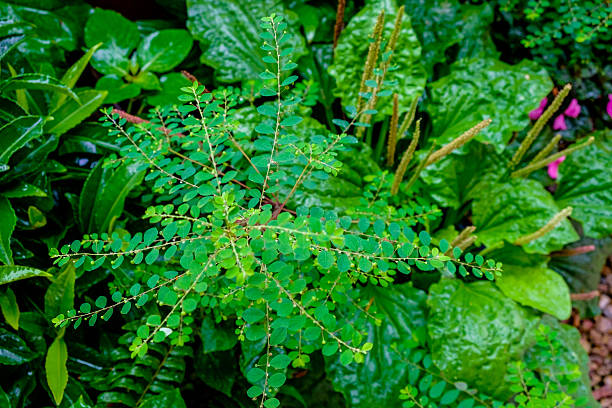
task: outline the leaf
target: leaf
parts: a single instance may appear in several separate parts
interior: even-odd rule
[[[191,49],[193,42],[191,35],[185,30],[181,29],[168,29],[155,32],[144,38],[141,42],[136,52],[136,57],[142,71],[161,72],[169,71],[179,65],[188,54]]]
[[[7,93],[11,91],[23,89],[46,91],[64,94],[71,97],[76,101],[79,100],[78,96],[67,86],[57,79],[48,75],[36,73],[28,73],[14,76],[1,82],[0,85],[0,93]]]
[[[492,118],[492,123],[478,134],[474,139],[486,143],[491,143],[499,153],[503,150],[515,131],[523,129],[530,123],[528,114],[552,88],[552,83],[545,69],[541,68],[531,61],[524,60],[520,64],[512,65],[490,58],[479,58],[455,62],[450,67],[450,74],[430,84],[431,97],[428,102],[428,111],[433,119],[433,134],[437,136],[438,145],[446,144],[485,119]]]
[[[0,218],[2,221],[0,224],[0,261],[6,265],[13,265],[12,251],[10,245],[11,237],[16,225],[17,219],[14,211],[9,200],[1,195],[0,198]]]
[[[600,282],[601,272],[608,257],[612,255],[612,238],[608,237],[598,240],[590,238],[585,238],[575,243],[569,245],[560,253],[554,254],[549,264],[549,267],[559,273],[565,280],[569,286],[571,293],[586,293],[592,291],[597,290]],[[598,301],[598,297],[587,301],[573,301],[573,306],[580,311],[581,316],[592,316],[599,314]],[[564,254],[565,250],[571,253],[573,249],[589,247],[587,246],[594,246],[594,250],[589,251],[572,255]]]
[[[92,47],[101,42],[103,45],[94,53],[91,63],[96,70],[104,74],[116,74],[122,76],[129,74],[129,55],[134,48],[138,45],[140,38],[136,24],[128,20],[115,11],[108,10],[104,10],[96,8],[87,21],[84,32],[85,43],[88,47]],[[111,30],[107,29],[110,27],[114,28]]]
[[[65,85],[70,89],[74,88],[77,82],[90,60],[93,54],[102,44],[98,43],[90,48],[85,54],[64,73],[60,82]],[[53,111],[59,107],[66,99],[66,95],[57,93],[54,95],[50,104],[50,110]]]
[[[187,27],[195,39],[201,42],[202,53],[201,62],[214,68],[216,78],[223,82],[234,82],[251,79],[257,79],[259,74],[265,70],[266,66],[262,59],[265,54],[260,48],[263,42],[259,35],[262,30],[259,24],[259,16],[267,16],[273,13],[286,16],[289,24],[287,31],[293,36],[284,46],[294,48],[292,58],[296,60],[306,53],[303,39],[299,33],[299,25],[294,16],[278,2],[273,0],[264,0],[253,2],[246,2],[239,0],[229,0],[221,2],[213,0],[187,0],[187,7],[188,18]]]
[[[559,175],[558,186],[554,196],[560,207],[573,206],[573,211],[571,217],[581,223],[586,237],[601,238],[608,236],[612,233],[612,167],[609,162],[612,155],[612,134],[609,130],[595,133],[596,143],[581,149],[567,156],[559,167]]]
[[[184,401],[178,388],[173,389],[169,390],[148,398],[143,401],[139,407],[140,408],[165,408],[169,407],[176,408],[186,408],[186,405]]]
[[[103,102],[107,94],[107,91],[87,90],[81,90],[76,93],[82,103],[80,104],[75,101],[69,101],[60,106],[57,110],[52,113],[53,119],[48,121],[45,125],[45,132],[54,134],[59,136],[76,126],[89,117]]]
[[[481,54],[495,55],[495,47],[489,35],[490,26],[493,21],[493,7],[488,4],[473,5],[461,3],[457,0],[404,0],[400,2],[406,6],[405,12],[410,16],[413,26],[423,47],[422,62],[431,78],[434,71],[434,66],[438,63],[449,63],[450,55],[460,58],[475,56]]]
[[[449,381],[463,381],[476,388],[480,392],[506,400],[512,394],[504,380],[507,365],[512,360],[520,358],[527,345],[532,343],[536,318],[529,312],[522,308],[496,288],[492,282],[480,281],[468,284],[456,279],[444,279],[431,286],[427,303],[430,309],[427,324],[429,339],[429,345],[434,363]]]
[[[30,141],[42,136],[43,118],[36,116],[23,116],[17,118],[6,124],[0,128],[0,173],[3,166],[8,164],[9,160],[14,153]]]
[[[121,215],[126,197],[133,188],[141,183],[145,172],[138,163],[124,163],[115,169],[104,167],[100,161],[85,181],[79,200],[78,215],[80,227],[83,232],[109,232],[115,220]]]
[[[543,316],[541,323],[550,327],[558,334],[555,338],[560,342],[561,347],[554,350],[554,358],[551,359],[550,353],[538,354],[534,348],[527,351],[525,358],[526,362],[537,367],[550,367],[552,361],[554,364],[554,373],[547,369],[541,370],[540,374],[548,381],[557,381],[565,376],[576,379],[575,372],[571,371],[570,367],[577,364],[579,366],[581,374],[579,384],[577,388],[572,388],[568,393],[577,399],[584,399],[587,403],[579,406],[591,408],[597,408],[601,405],[594,399],[591,388],[591,383],[589,377],[589,357],[580,341],[580,334],[578,330],[571,326],[564,324],[549,316]],[[554,374],[554,378],[550,377]]]
[[[240,375],[236,361],[235,353],[232,349],[225,351],[220,351],[204,353],[198,353],[195,358],[195,374],[208,386],[223,393],[229,397],[232,396],[232,387]]]
[[[569,288],[562,276],[547,267],[548,258],[540,255],[526,253],[519,247],[507,245],[502,249],[492,252],[489,257],[503,263],[503,274],[495,280],[498,288],[507,296],[517,302],[555,316],[561,320],[569,319],[571,312],[571,304]]]
[[[76,277],[75,274],[75,268],[71,262],[69,262],[63,266],[47,290],[44,297],[44,310],[46,315],[51,318],[63,313],[73,308],[75,295],[74,286]]]
[[[478,241],[488,246],[492,246],[502,241],[513,242],[520,237],[528,235],[536,231],[545,225],[561,210],[555,203],[552,197],[541,184],[533,180],[519,180],[513,179],[504,183],[498,183],[487,180],[478,185],[473,204],[473,222],[476,227]],[[554,229],[542,237],[522,246],[527,253],[547,254],[552,251],[560,249],[566,244],[578,240],[579,237],[568,220],[564,220]]]
[[[170,104],[179,104],[178,96],[184,93],[179,88],[190,86],[191,82],[180,73],[172,72],[160,77],[161,90],[157,93],[147,97],[147,103],[153,106],[164,106]]]
[[[0,285],[2,285],[16,281],[33,277],[51,277],[52,275],[44,271],[30,267],[26,266],[14,265],[9,266],[0,266]]]
[[[66,365],[68,356],[67,347],[63,335],[63,331],[62,333],[56,338],[48,349],[45,361],[45,370],[47,383],[57,406],[61,403],[68,380],[68,373]]]
[[[119,76],[112,74],[114,75],[105,75],[96,82],[96,90],[101,91],[106,91],[107,95],[104,100],[105,103],[111,104],[120,102],[127,99],[133,98],[139,95],[141,90],[140,86],[134,83],[125,83]]]
[[[203,353],[208,353],[212,352],[230,350],[237,344],[237,338],[231,328],[228,328],[214,322],[213,318],[207,315],[203,319],[200,331],[200,335],[202,342],[202,349]]]
[[[20,312],[16,297],[14,293],[8,286],[4,292],[0,292],[0,308],[5,319],[8,324],[16,330],[20,329],[19,328],[19,322]]]
[[[397,397],[400,389],[404,387],[407,380],[409,366],[398,361],[399,355],[390,348],[394,343],[400,352],[414,346],[416,342],[425,340],[425,306],[426,294],[407,283],[384,288],[373,286],[368,286],[362,290],[362,298],[373,299],[373,305],[381,315],[380,319],[382,323],[378,325],[370,320],[365,323],[364,331],[367,335],[365,341],[373,344],[373,348],[364,357],[364,362],[359,364],[353,363],[345,365],[340,361],[341,357],[337,354],[331,358],[326,358],[326,367],[327,375],[336,390],[342,392],[351,407],[402,407]],[[358,313],[352,312],[351,319],[364,318]]]
[[[15,34],[16,35],[7,36],[0,39],[0,60],[2,60],[6,55],[9,52],[18,45],[25,39],[25,35]]]
[[[0,365],[20,365],[30,361],[38,357],[38,354],[30,349],[24,340],[17,335],[3,328],[0,328]]]
[[[359,88],[370,43],[366,39],[370,37],[377,17],[383,7],[385,11],[385,25],[382,38],[388,40],[393,29],[397,8],[395,0],[379,0],[367,3],[350,21],[339,37],[338,44],[335,51],[333,64],[329,68],[329,72],[336,80],[337,86],[334,91],[334,95],[341,98],[343,106],[357,106]],[[422,93],[427,79],[426,72],[420,62],[421,54],[421,46],[413,29],[410,17],[405,14],[403,20],[396,48],[391,60],[391,66],[397,66],[397,70],[389,71],[385,77],[385,81],[396,81],[399,85],[392,90],[399,94],[399,113],[408,111],[413,100]],[[380,118],[392,115],[391,96],[380,96],[377,106],[378,112],[375,117]]]

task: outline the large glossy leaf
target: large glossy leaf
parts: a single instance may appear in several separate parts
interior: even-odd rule
[[[568,246],[562,251],[553,255],[549,264],[550,267],[564,277],[571,290],[571,293],[577,294],[590,292],[598,289],[600,281],[602,269],[608,257],[612,256],[612,237],[606,237],[602,239],[585,238]],[[598,302],[598,297],[590,300],[581,300],[573,301],[573,306],[580,311],[581,315],[593,316],[595,314],[599,313]]]
[[[554,194],[559,206],[573,206],[572,218],[581,222],[585,235],[594,238],[602,238],[612,233],[612,132],[608,130],[596,133],[596,143],[579,150],[569,155],[559,167],[559,175],[558,187]]]
[[[420,178],[427,184],[426,193],[436,200],[438,205],[457,209],[472,199],[476,189],[482,178],[488,172],[498,174],[503,168],[503,160],[496,153],[492,146],[473,142],[468,144],[464,149],[460,149],[427,167],[422,171]]]
[[[188,54],[192,46],[193,42],[191,35],[185,30],[179,29],[168,29],[155,32],[143,39],[137,49],[136,56],[141,70],[145,71],[160,72],[164,72],[172,69],[182,62],[182,61]]]
[[[504,399],[512,394],[504,381],[507,365],[512,360],[520,358],[524,350],[535,339],[532,332],[537,322],[535,316],[504,295],[492,282],[480,281],[468,284],[456,279],[442,279],[439,283],[432,285],[427,302],[430,308],[427,326],[430,341],[429,345],[434,363],[450,381],[463,381],[483,393]]]
[[[15,76],[5,80],[0,83],[0,92],[6,94],[12,91],[21,89],[46,91],[64,94],[78,101],[77,95],[67,86],[59,80],[48,75],[37,73],[29,73]]]
[[[195,371],[197,375],[206,385],[219,391],[230,397],[232,396],[231,390],[235,382],[241,375],[238,370],[238,366],[235,352],[230,349],[225,351],[218,351],[210,353],[200,353],[195,358]],[[205,343],[205,338],[202,343]]]
[[[66,345],[62,332],[51,344],[47,352],[45,363],[45,370],[47,383],[57,405],[61,403],[68,380],[68,373],[66,365],[68,354]]]
[[[202,349],[203,353],[209,353],[219,351],[224,351],[232,349],[237,344],[237,339],[231,328],[225,327],[219,324],[215,324],[214,319],[210,316],[205,316],[202,321],[200,333],[202,344]]]
[[[501,183],[486,181],[477,186],[476,197],[473,203],[473,215],[472,220],[477,229],[478,241],[486,245],[491,246],[503,241],[513,243],[519,238],[535,232],[552,219],[562,209],[557,206],[549,192],[537,181],[512,179],[506,182]],[[547,254],[579,239],[578,235],[568,220],[564,220],[554,230],[541,237],[522,246],[526,252],[533,253]]]
[[[550,326],[557,334],[555,338],[559,341],[561,347],[554,349],[554,363],[551,371],[551,359],[550,353],[546,353],[542,354],[533,349],[528,350],[525,356],[525,360],[529,363],[535,363],[536,366],[544,367],[545,369],[539,370],[541,375],[548,381],[554,381],[566,376],[575,378],[575,373],[571,366],[578,365],[581,372],[581,376],[576,390],[569,392],[575,399],[581,401],[576,406],[591,408],[597,408],[601,406],[593,397],[589,375],[589,357],[580,341],[580,332],[574,327],[561,323],[557,320],[549,316],[545,316],[540,323]]]
[[[492,143],[498,152],[503,150],[515,131],[521,130],[530,123],[528,113],[551,91],[552,83],[545,69],[541,68],[534,63],[526,60],[514,66],[491,58],[477,58],[458,61],[450,67],[450,74],[438,80],[430,85],[431,97],[428,101],[428,109],[433,121],[433,134],[437,139],[439,144],[444,144],[455,138],[486,118],[492,118],[492,123],[478,134],[475,139],[485,143]]]
[[[399,390],[405,386],[410,366],[398,361],[398,352],[392,349],[392,344],[401,352],[425,340],[425,306],[426,294],[407,283],[386,288],[370,286],[363,289],[362,298],[373,299],[373,304],[380,313],[381,325],[369,321],[366,325],[367,341],[374,345],[365,357],[364,363],[343,365],[336,354],[326,362],[328,376],[336,389],[343,394],[351,407],[402,407],[401,402],[398,398]]]
[[[36,116],[23,116],[13,120],[0,128],[0,172],[7,170],[6,166],[11,156],[28,142],[41,136],[43,126],[43,118]]]
[[[8,199],[0,195],[0,218],[3,222],[0,222],[0,261],[6,265],[13,265],[12,251],[10,245],[11,237],[15,227],[17,219],[14,211]]]
[[[45,131],[59,136],[76,126],[91,115],[103,102],[107,94],[107,91],[89,90],[82,90],[77,92],[79,98],[81,103],[74,101],[69,101],[60,106],[57,110],[52,113],[53,119],[47,122],[45,126]]]
[[[186,408],[185,403],[180,393],[179,389],[176,388],[171,390],[167,391],[155,396],[145,399],[139,407],[142,408],[165,408],[169,407],[178,408]]]
[[[62,267],[47,290],[44,297],[44,307],[45,313],[48,317],[52,318],[71,309],[73,307],[75,294],[74,291],[74,286],[76,277],[75,273],[75,269],[71,261]]]
[[[5,266],[0,266],[0,285],[3,285],[12,282],[33,277],[51,277],[52,275],[42,270],[41,270],[27,266],[13,265],[9,265]]]
[[[17,34],[15,35],[7,36],[0,39],[0,60],[9,52],[21,42],[25,39],[24,35]]]
[[[194,38],[201,43],[202,52],[201,61],[215,69],[215,75],[218,80],[225,82],[233,82],[258,78],[259,73],[265,71],[266,65],[261,59],[266,53],[260,48],[263,41],[259,35],[261,31],[260,24],[260,18],[274,13],[281,14],[288,19],[289,25],[287,31],[293,36],[288,44],[295,48],[291,58],[295,60],[305,53],[304,40],[299,33],[299,26],[294,15],[290,14],[277,0],[261,0],[250,2],[246,2],[239,0],[228,0],[220,2],[215,0],[187,0],[188,21],[187,26]]]
[[[133,188],[141,183],[145,172],[139,164],[124,163],[115,169],[104,167],[102,162],[99,163],[89,175],[84,185],[79,200],[78,215],[80,226],[83,232],[107,232],[117,218],[121,215],[126,197]]]
[[[86,25],[84,34],[85,42],[88,47],[92,47],[101,42],[103,44],[94,54],[92,60],[92,65],[95,69],[104,74],[115,74],[123,76],[129,74],[129,55],[132,50],[136,48],[140,40],[137,25],[114,11],[108,10],[96,9],[89,18]],[[108,28],[112,26],[112,30]]]
[[[457,0],[400,0],[399,3],[405,5],[406,12],[411,18],[414,28],[423,47],[422,62],[431,78],[436,63],[447,63],[447,50],[453,46],[458,48],[457,54],[459,58],[475,56],[485,52],[493,53],[495,49],[489,34],[489,27],[493,20],[493,7],[487,3],[476,5],[461,3]]]
[[[36,172],[48,163],[46,159],[51,152],[55,151],[59,142],[59,138],[54,135],[45,135],[39,139],[34,138],[12,156],[9,163],[12,170],[1,174],[0,181],[3,184],[15,180],[22,180],[25,176]]]
[[[367,39],[370,36],[378,15],[383,8],[385,9],[385,26],[383,34],[384,38],[388,39],[393,29],[397,6],[395,0],[379,0],[370,2],[355,15],[340,35],[334,56],[334,62],[329,69],[330,74],[335,78],[337,86],[333,93],[341,98],[343,106],[356,106],[358,98],[359,86],[361,80],[369,46]],[[392,91],[399,94],[399,104],[400,112],[407,112],[413,100],[422,93],[427,78],[425,71],[420,62],[421,47],[415,33],[412,28],[409,16],[404,16],[396,50],[392,58],[392,64],[398,68],[387,73],[385,81],[398,81]],[[379,116],[392,114],[391,96],[384,96],[379,98],[377,106]]]
[[[38,357],[38,353],[30,349],[24,340],[17,335],[3,328],[0,328],[0,365],[21,365]]]
[[[553,315],[562,320],[569,319],[571,312],[571,304],[569,288],[562,276],[547,266],[548,258],[541,255],[525,253],[520,247],[507,245],[502,249],[490,254],[491,258],[503,263],[503,274],[496,279],[496,284],[506,296],[521,304],[532,307],[540,311]]]

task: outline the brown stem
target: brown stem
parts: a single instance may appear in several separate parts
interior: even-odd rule
[[[343,22],[346,3],[346,0],[339,0],[338,3],[336,18],[334,29],[333,48],[335,49],[337,45],[339,36],[344,27],[344,23]]]
[[[570,297],[572,301],[583,300],[589,300],[597,297],[600,296],[600,292],[597,290],[596,290],[588,292],[582,293],[571,294]]]
[[[593,245],[587,245],[574,248],[569,248],[554,252],[549,255],[552,257],[566,257],[578,255],[588,253],[596,250],[596,247]]]

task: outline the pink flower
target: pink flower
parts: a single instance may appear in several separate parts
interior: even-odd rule
[[[564,110],[564,114],[570,117],[575,118],[579,115],[581,111],[581,107],[578,102],[576,98],[575,98],[573,99],[572,99],[569,105],[565,111]]]
[[[539,107],[531,111],[530,110],[529,116],[531,120],[537,120],[542,114],[546,106],[548,101],[546,97],[541,100]]]
[[[566,156],[561,156],[561,157],[549,164],[548,165],[548,174],[550,178],[554,180],[558,178],[558,168],[561,162],[562,163],[566,158]]]
[[[612,118],[612,94],[609,94],[608,96],[609,100],[607,105],[606,110],[609,116]]]
[[[553,124],[553,130],[567,130],[567,127],[565,122],[565,118],[563,114],[557,116],[554,121]]]

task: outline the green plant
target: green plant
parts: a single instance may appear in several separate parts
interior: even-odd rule
[[[121,156],[106,163],[109,167],[128,162],[148,171],[145,179],[158,197],[143,215],[153,225],[143,233],[90,234],[54,253],[58,266],[70,265],[92,271],[106,264],[118,269],[124,262],[153,264],[163,258],[170,268],[162,273],[147,273],[126,292],[118,290],[110,298],[100,296],[93,307],[88,301],[54,319],[56,326],[95,324],[98,319],[109,320],[116,308],[126,315],[135,308],[160,307],[159,312],[147,312],[130,347],[133,356],[144,356],[152,344],[165,342],[179,347],[193,340],[193,314],[201,309],[216,320],[235,319],[237,338],[257,350],[245,376],[252,385],[246,393],[266,407],[278,406],[277,391],[285,382],[287,366],[306,367],[314,350],[321,349],[325,356],[340,355],[341,364],[360,363],[373,345],[364,340],[363,321],[348,323],[345,318],[365,308],[364,319],[375,318],[375,312],[360,295],[361,284],[388,286],[397,274],[445,269],[492,280],[501,266],[440,242],[440,249],[433,247],[427,231],[413,232],[414,219],[383,204],[381,213],[366,212],[344,215],[314,207],[291,205],[296,191],[312,177],[326,179],[342,169],[336,156],[355,142],[347,133],[352,124],[348,123],[342,134],[317,134],[309,140],[298,137],[301,117],[294,115],[300,100],[287,90],[298,77],[286,74],[295,64],[290,62],[289,36],[282,18],[273,15],[262,20],[265,60],[273,68],[259,74],[267,83],[260,95],[274,99],[257,107],[262,120],[254,129],[260,134],[252,141],[236,140],[234,119],[239,93],[227,87],[208,93],[197,83],[183,89],[183,106],[154,110],[148,122],[125,129],[126,119],[106,110],[104,123],[121,144]],[[246,143],[252,144],[253,155],[246,154]],[[353,123],[364,113],[357,111]],[[378,196],[382,187],[389,182],[377,185]]]

